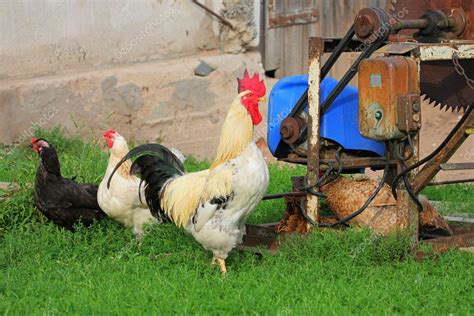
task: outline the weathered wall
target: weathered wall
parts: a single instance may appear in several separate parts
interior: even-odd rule
[[[182,149],[185,153],[208,157],[212,156],[227,107],[236,93],[235,78],[241,75],[244,69],[259,70],[260,57],[258,53],[245,53],[246,48],[258,46],[259,0],[227,1],[201,0],[206,6],[224,16],[236,27],[233,31],[190,1],[156,0],[89,1],[85,0],[51,1],[43,0],[22,2],[9,0],[0,3],[0,20],[2,32],[0,36],[0,143],[22,142],[28,138],[35,127],[47,128],[60,124],[73,133],[78,130],[87,136],[99,138],[105,128],[115,128],[128,137],[140,141],[160,140],[168,144]],[[194,69],[201,60],[205,60],[217,69],[206,77],[194,76]]]
[[[36,76],[66,71],[74,71],[102,65],[116,65],[188,55],[203,49],[212,49],[218,46],[219,31],[213,28],[213,21],[198,7],[189,1],[158,0],[132,1],[52,1],[42,0],[25,2],[11,1],[1,2],[1,18],[2,32],[0,46],[2,57],[0,63],[0,77]]]
[[[178,59],[79,73],[74,73],[69,75],[44,77],[34,79],[14,80],[0,89],[0,98],[3,104],[1,115],[4,119],[0,129],[3,143],[22,142],[29,139],[30,125],[46,128],[60,124],[71,132],[78,130],[85,136],[101,139],[103,132],[109,128],[114,128],[128,138],[140,141],[159,141],[178,148],[189,154],[207,157],[213,156],[223,118],[236,93],[236,77],[241,75],[245,68],[259,69],[260,57],[258,53],[236,54],[225,54],[207,53]],[[193,70],[199,63],[201,59],[217,67],[215,71],[206,77],[193,76]]]
[[[279,78],[285,76],[295,75],[308,72],[308,38],[313,36],[330,38],[335,37],[343,37],[351,26],[358,11],[366,7],[385,7],[387,0],[360,0],[356,1],[342,0],[332,0],[330,1],[317,1],[315,8],[317,15],[317,20],[311,23],[291,25],[277,28],[266,28],[264,38],[265,43],[264,62],[264,66],[266,70],[276,70],[275,75]],[[358,54],[343,54],[338,62],[332,69],[330,75],[335,77],[339,77],[343,75],[350,64],[357,58]]]

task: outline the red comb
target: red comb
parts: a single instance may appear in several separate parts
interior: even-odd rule
[[[111,134],[113,134],[117,132],[113,129],[109,129],[104,133],[104,137],[105,135],[106,137],[110,135]]]
[[[33,137],[32,136],[31,141],[32,144],[36,142],[37,140],[37,138]]]
[[[242,79],[237,78],[238,84],[238,93],[248,90],[252,91],[257,97],[261,97],[265,96],[266,90],[265,84],[264,84],[263,80],[260,80],[258,73],[254,73],[252,77],[250,77],[247,68],[244,72],[244,75]]]

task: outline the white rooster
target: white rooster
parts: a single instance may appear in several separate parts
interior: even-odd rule
[[[227,272],[225,260],[232,249],[241,242],[245,229],[245,221],[262,198],[267,189],[269,178],[267,166],[261,152],[253,140],[254,125],[258,125],[263,120],[257,105],[267,92],[257,73],[251,78],[245,70],[244,79],[238,79],[239,93],[233,101],[224,123],[216,157],[210,169],[193,173],[186,173],[179,160],[164,146],[157,144],[142,145],[129,152],[116,167],[120,169],[131,157],[138,157],[132,165],[132,172],[139,172],[146,185],[145,193],[147,202],[154,216],[164,219],[168,218],[179,227],[184,227],[206,249],[213,252],[212,264],[219,264],[222,274]]]

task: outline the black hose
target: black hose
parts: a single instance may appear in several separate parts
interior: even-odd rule
[[[408,178],[408,174],[404,174],[403,179],[406,191],[407,191],[410,197],[415,203],[417,206],[419,212],[423,211],[423,206],[421,202],[419,200],[417,195],[413,190]],[[406,169],[406,167],[405,163],[403,159],[399,159],[399,162],[402,169],[402,171]],[[393,193],[393,188],[392,190],[392,195]],[[396,197],[396,195],[393,196]]]

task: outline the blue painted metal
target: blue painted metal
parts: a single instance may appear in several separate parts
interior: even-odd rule
[[[384,147],[382,143],[377,141],[366,138],[361,135],[358,128],[358,91],[355,87],[347,86],[335,100],[331,106],[321,118],[321,124],[320,133],[322,137],[336,142],[347,150],[363,150],[372,152],[380,156],[384,156]],[[275,157],[280,158],[286,157],[290,150],[287,144],[281,140],[280,131],[281,122],[287,117],[300,97],[308,87],[308,75],[295,76],[285,77],[277,82],[270,93],[268,115],[268,128],[267,137],[268,147]],[[321,102],[327,97],[337,84],[338,81],[327,76],[322,82],[320,86]]]

